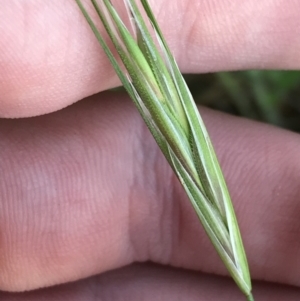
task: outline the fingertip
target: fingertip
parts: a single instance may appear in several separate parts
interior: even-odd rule
[[[0,37],[0,47],[1,51],[0,58],[0,90],[1,94],[0,103],[0,117],[10,118],[35,116],[59,110],[87,96],[114,86],[117,82],[113,71],[91,31],[77,7],[75,1],[65,1],[55,0],[46,3],[42,0],[30,0],[22,4],[18,1],[9,1],[1,4]]]
[[[55,0],[46,2],[42,0],[32,0],[24,1],[2,1],[0,15],[0,96],[0,117],[23,117],[39,115],[55,111],[67,106],[85,97],[118,85],[117,77],[74,1],[70,0]],[[300,46],[299,34],[300,30],[299,2],[295,0],[271,2],[267,0],[261,1],[259,6],[252,0],[236,3],[226,0],[220,1],[212,0],[209,4],[192,1],[173,0],[171,1],[158,1],[152,4],[164,34],[181,67],[184,72],[214,72],[222,70],[257,69],[267,68],[294,69],[299,68],[300,64],[299,52]],[[88,6],[88,0],[83,0]]]

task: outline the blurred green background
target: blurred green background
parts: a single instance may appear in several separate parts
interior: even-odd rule
[[[185,78],[195,99],[201,104],[212,108],[233,114],[269,123],[295,131],[300,132],[300,71],[243,71],[241,72],[227,72],[199,75],[185,75]]]

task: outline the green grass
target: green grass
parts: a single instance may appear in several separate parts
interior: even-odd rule
[[[300,132],[300,71],[257,71],[228,72],[200,75],[186,75],[185,77],[192,92],[197,102],[215,109],[241,116],[270,123],[285,128],[295,131]]]
[[[143,0],[139,2],[143,7],[146,16],[143,16],[135,0],[126,0],[125,4],[133,21],[135,36],[133,36],[121,18],[113,4],[110,0],[104,0],[98,4],[97,0],[90,0],[122,62],[118,62],[117,58],[108,45],[97,28],[96,24],[87,11],[80,0],[75,0],[103,50],[106,54],[115,71],[168,162],[177,176],[188,196],[194,209],[206,232],[228,271],[248,300],[253,300],[251,280],[246,256],[230,196],[220,167],[210,139],[198,110],[192,97],[159,27],[147,0]],[[156,41],[152,38],[151,29],[155,32]],[[153,27],[148,28],[147,23],[151,23]]]

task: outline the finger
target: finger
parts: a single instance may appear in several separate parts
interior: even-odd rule
[[[0,96],[0,117],[17,117],[38,115],[60,109],[84,97],[116,85],[118,81],[92,33],[73,0],[60,1],[27,0],[22,6],[18,0],[6,1],[2,0],[0,16]],[[183,71],[188,72],[200,72],[252,68],[288,68],[295,69],[300,67],[300,20],[299,16],[300,2],[292,0],[280,1],[261,0],[259,6],[255,0],[235,2],[228,0],[199,1],[173,0],[161,0],[151,2],[166,37]]]
[[[41,300],[48,301],[54,300],[59,301],[90,301],[103,300],[107,301],[130,300],[136,301],[141,300],[150,301],[154,299],[167,301],[170,300],[188,300],[192,301],[217,300],[222,296],[222,300],[235,301],[244,300],[243,296],[237,289],[231,280],[227,278],[214,276],[177,269],[147,264],[135,265],[120,269],[95,277],[73,283],[31,292],[14,294],[10,293],[0,293],[1,300],[6,301],[37,301]],[[300,295],[299,288],[263,283],[255,282],[255,297],[259,300],[270,301],[279,300],[294,301],[299,299]]]
[[[131,103],[120,95],[111,93],[92,98],[62,111],[41,117],[17,120],[0,120],[0,163],[2,172],[0,176],[0,201],[1,257],[0,288],[7,290],[23,290],[72,281],[129,264],[135,261],[150,261],[218,274],[225,274],[224,268],[210,244],[189,202]],[[203,113],[225,172],[243,235],[253,278],[299,285],[299,243],[297,230],[300,226],[298,197],[299,193],[298,177],[299,173],[298,152],[300,142],[298,135],[257,123],[204,110]]]

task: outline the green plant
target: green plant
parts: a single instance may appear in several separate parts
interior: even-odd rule
[[[300,108],[298,100],[300,91],[300,71],[253,70],[247,71],[223,72],[210,74],[192,75],[184,75],[194,97],[198,103],[218,110],[252,119],[270,123],[288,129],[295,131],[300,132],[300,117],[299,119]]]
[[[132,20],[133,27],[136,37],[130,33],[110,0],[102,0],[99,5],[95,0],[91,1],[107,32],[123,64],[121,65],[108,46],[80,0],[75,0],[80,8],[126,89],[167,160],[183,186],[205,230],[232,277],[249,300],[253,300],[251,292],[251,283],[247,260],[245,254],[236,218],[227,187],[208,134],[191,95],[163,36],[150,7],[146,0],[139,1],[149,19],[145,22],[137,3],[133,0],[125,0],[124,2]],[[158,51],[150,29],[145,25],[148,20],[151,25],[156,36],[156,40],[160,47]]]

